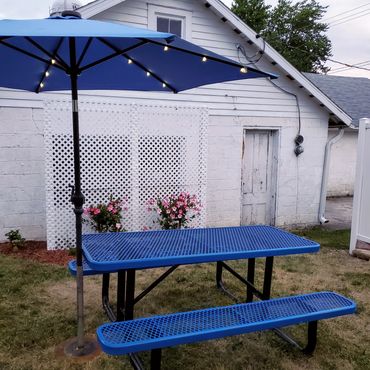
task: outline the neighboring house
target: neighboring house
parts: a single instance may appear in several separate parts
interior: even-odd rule
[[[364,78],[327,75],[308,73],[303,74],[312,82],[338,106],[352,118],[351,125],[346,128],[343,136],[332,148],[332,152],[330,164],[327,195],[334,196],[353,195],[355,178],[355,167],[357,151],[358,127],[359,119],[370,117],[370,79]],[[329,123],[329,137],[336,135],[334,128],[342,123],[337,118],[333,117]]]
[[[124,103],[133,102],[182,106],[203,106],[208,108],[209,115],[208,120],[207,193],[206,222],[207,226],[243,225],[260,223],[286,227],[290,226],[317,224],[320,205],[320,195],[329,122],[336,121],[351,126],[352,118],[308,79],[298,71],[237,17],[220,0],[125,0],[97,0],[79,9],[85,18],[125,23],[134,26],[173,32],[194,43],[235,60],[245,60],[237,46],[242,45],[248,55],[258,56],[257,68],[281,75],[277,80],[259,79],[231,82],[203,87],[174,95],[158,93],[128,92],[102,92],[97,96],[106,98],[113,97]],[[0,151],[1,155],[0,192],[0,240],[10,228],[20,228],[26,238],[45,239],[45,194],[43,138],[43,95],[4,90],[0,92]],[[296,157],[295,151],[295,139],[299,133],[304,136],[304,153]],[[85,92],[80,100],[88,100],[93,93]],[[153,115],[153,125],[159,124]]]

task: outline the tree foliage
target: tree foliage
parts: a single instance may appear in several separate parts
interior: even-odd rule
[[[331,42],[326,34],[329,26],[321,21],[326,12],[328,6],[323,6],[315,0],[305,0],[299,1],[293,4],[291,0],[279,0],[277,5],[273,7],[266,5],[264,0],[234,0],[232,7],[233,12],[237,15],[249,26],[257,32],[273,47],[285,58],[299,70],[303,72],[325,72],[329,69],[324,64],[331,55]]]

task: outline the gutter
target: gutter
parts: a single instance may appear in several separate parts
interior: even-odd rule
[[[344,133],[344,128],[342,127],[338,129],[338,133],[332,138],[327,142],[325,149],[325,153],[323,171],[320,196],[319,210],[318,219],[321,225],[329,222],[329,220],[325,218],[326,199],[327,193],[327,185],[328,181],[329,169],[331,153],[331,149],[332,145],[336,143],[343,137]]]

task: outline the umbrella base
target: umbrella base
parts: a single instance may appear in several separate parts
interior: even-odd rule
[[[91,360],[98,356],[102,352],[95,338],[91,336],[86,336],[85,339],[83,348],[78,348],[77,343],[77,337],[71,338],[63,342],[57,346],[55,352],[57,357],[61,358],[70,359],[77,362],[86,362]]]

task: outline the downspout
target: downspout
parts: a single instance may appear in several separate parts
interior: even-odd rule
[[[336,143],[343,137],[344,133],[344,127],[338,128],[338,134],[336,135],[327,142],[325,149],[325,153],[323,171],[320,196],[319,211],[318,217],[320,224],[324,224],[329,222],[329,220],[325,218],[326,199],[327,193],[327,185],[328,181],[329,169],[331,153],[331,149],[332,145]]]

